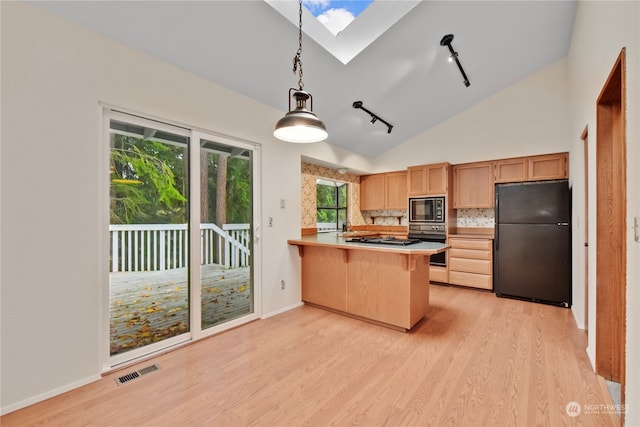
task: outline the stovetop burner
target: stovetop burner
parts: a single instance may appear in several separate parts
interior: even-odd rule
[[[378,244],[384,244],[405,246],[421,242],[421,240],[417,239],[401,239],[391,236],[387,237],[362,237],[347,239],[347,242],[361,243]]]

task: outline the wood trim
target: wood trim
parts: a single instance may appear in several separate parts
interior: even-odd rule
[[[495,228],[479,227],[459,227],[455,229],[449,235],[449,237],[467,237],[471,238],[476,236],[479,238],[489,238],[493,239],[495,234]]]
[[[382,233],[386,232],[401,233],[408,233],[408,227],[406,226],[377,225],[353,225],[352,228],[355,231],[369,231]]]
[[[302,236],[311,235],[317,234],[317,228],[315,227],[311,227],[309,228],[302,228],[301,230],[301,234]]]
[[[626,238],[626,128],[626,121],[625,117],[626,103],[625,49],[623,48],[610,73],[597,101],[596,152],[596,279],[596,372],[606,378],[622,384],[622,404],[626,404],[624,399],[626,328],[626,261],[627,257]]]

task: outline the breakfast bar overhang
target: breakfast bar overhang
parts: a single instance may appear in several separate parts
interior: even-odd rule
[[[297,246],[301,262],[302,299],[305,303],[321,307],[396,329],[408,331],[427,314],[429,303],[429,256],[442,252],[449,248],[446,244],[431,242],[421,242],[405,246],[399,245],[369,244],[352,242],[336,233],[323,233],[290,240],[288,244]]]

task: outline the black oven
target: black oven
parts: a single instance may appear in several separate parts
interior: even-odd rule
[[[408,237],[430,242],[446,243],[446,227],[444,223],[431,225],[416,223],[410,223]],[[430,256],[430,265],[439,266],[446,266],[446,251]]]

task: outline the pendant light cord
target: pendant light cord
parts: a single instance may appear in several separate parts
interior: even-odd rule
[[[295,75],[298,70],[299,76],[298,84],[299,86],[299,90],[302,91],[304,87],[303,81],[302,80],[303,74],[301,57],[302,51],[302,0],[299,0],[299,38],[298,36],[299,46],[297,52],[293,59],[293,72]]]

